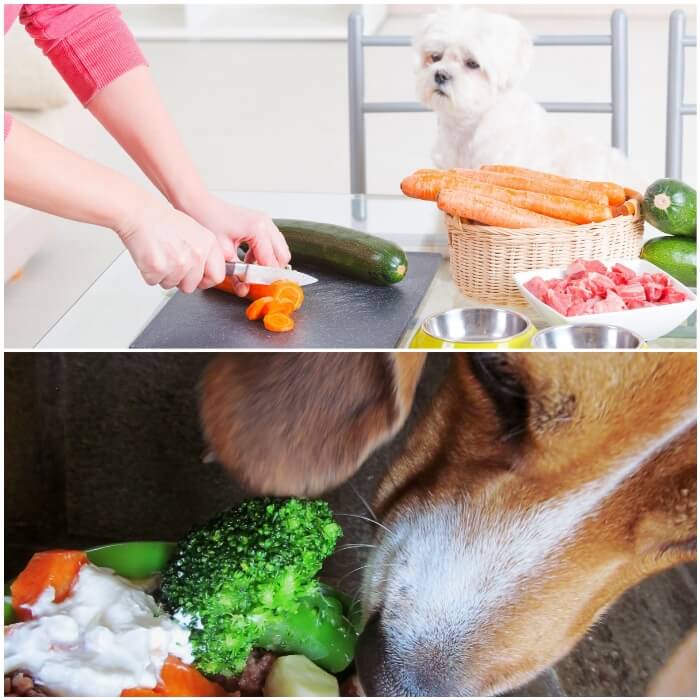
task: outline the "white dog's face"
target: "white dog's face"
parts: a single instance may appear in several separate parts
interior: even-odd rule
[[[521,24],[512,18],[476,9],[441,11],[430,16],[414,40],[414,46],[418,54],[417,90],[420,101],[433,110],[461,118],[476,120],[487,111],[499,94],[513,85],[526,73],[530,63],[532,51],[532,40]]]

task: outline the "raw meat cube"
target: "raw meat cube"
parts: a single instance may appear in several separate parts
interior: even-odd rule
[[[591,272],[598,272],[596,273],[607,274],[608,270],[607,266],[600,261],[594,260],[584,262],[585,267],[586,271]]]
[[[622,285],[615,288],[615,292],[625,301],[633,300],[642,302],[647,300],[645,288],[639,281],[633,284]]]
[[[609,290],[606,298],[598,301],[593,305],[593,313],[608,313],[627,310],[624,300],[613,291]]]
[[[568,309],[571,305],[572,301],[571,295],[565,291],[560,291],[553,289],[548,289],[543,300],[546,303],[562,315],[566,315]]]
[[[567,267],[565,277],[575,279],[583,275],[587,270],[587,264],[585,260],[581,259],[577,259]]]
[[[615,284],[605,275],[595,272],[587,273],[588,286],[593,293],[604,298],[607,290],[611,290],[615,288]]]
[[[612,271],[619,273],[625,277],[625,279],[629,280],[633,279],[636,275],[634,271],[627,267],[619,263],[617,263],[612,267]]]
[[[548,287],[547,283],[540,277],[536,276],[529,280],[523,286],[538,299],[543,300]]]

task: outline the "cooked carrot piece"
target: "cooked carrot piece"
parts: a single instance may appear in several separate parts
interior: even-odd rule
[[[280,312],[276,312],[267,314],[266,314],[263,320],[264,326],[268,331],[275,332],[286,332],[291,331],[294,327],[294,322],[292,318],[285,314]]]
[[[156,688],[152,689],[146,688],[130,688],[122,691],[120,695],[122,697],[162,697],[167,695],[165,693],[160,691]]]
[[[250,290],[248,296],[251,299],[257,299],[266,296],[270,296],[279,301],[285,300],[292,302],[294,311],[298,310],[302,305],[304,298],[304,294],[301,286],[294,282],[287,280],[282,280],[269,285],[250,285]]]
[[[480,171],[496,172],[517,178],[524,178],[529,182],[525,187],[512,186],[516,188],[555,194],[580,199],[613,205],[622,204],[626,199],[623,187],[614,183],[591,181],[569,178],[519,167],[506,165],[484,165]],[[605,196],[606,202],[600,200]]]
[[[185,663],[176,656],[170,655],[166,660],[161,673],[161,685],[167,695],[177,697],[212,697],[225,695],[225,690],[219,685],[209,680],[194,667]]]
[[[152,696],[189,697],[213,697],[226,695],[224,689],[219,685],[209,680],[198,671],[195,667],[185,663],[175,655],[169,655],[166,659],[161,671],[161,680],[155,688],[136,688],[126,689],[121,693],[121,697]]]
[[[76,580],[81,567],[88,562],[86,554],[81,551],[69,550],[52,550],[34,554],[28,564],[11,585],[12,603],[13,609],[18,619],[23,620],[31,619],[31,613],[25,606],[31,605],[36,602],[44,591],[51,585],[54,589],[54,602],[58,603],[64,600],[69,594]]]
[[[255,300],[246,308],[246,317],[252,321],[261,319],[266,313],[265,309],[268,304],[269,303],[274,301],[273,297],[269,296],[265,296]]]
[[[554,227],[569,226],[573,223],[546,216],[469,191],[463,190],[442,190],[438,199],[438,208],[452,215],[473,220],[485,225],[500,226],[511,228]]]

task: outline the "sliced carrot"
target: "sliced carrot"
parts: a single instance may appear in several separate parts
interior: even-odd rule
[[[264,308],[263,316],[274,313],[282,313],[289,316],[294,310],[294,306],[292,302],[282,298],[269,301]]]
[[[28,564],[11,585],[12,603],[14,612],[18,619],[25,620],[31,619],[31,612],[25,607],[34,604],[45,590],[50,586],[54,588],[54,602],[58,603],[64,600],[69,594],[76,580],[81,567],[89,562],[86,555],[83,551],[67,550],[52,550],[34,554]]]
[[[463,190],[441,190],[438,200],[438,208],[452,215],[473,220],[485,225],[500,226],[511,228],[552,227],[572,226],[572,222],[564,221],[546,216],[469,191]]]
[[[269,296],[265,296],[255,300],[246,308],[246,316],[249,320],[253,321],[261,319],[266,313],[265,309],[269,303],[274,301],[273,297]]]
[[[519,167],[506,165],[486,165],[481,167],[481,171],[496,172],[516,178],[524,178],[528,181],[526,185],[521,187],[514,185],[510,185],[515,188],[554,194],[601,203],[607,203],[614,206],[623,203],[626,199],[624,188],[614,183],[593,181],[569,178]],[[602,197],[605,197],[606,201],[602,202]]]
[[[291,331],[294,327],[294,322],[292,318],[285,314],[280,312],[273,313],[270,313],[265,315],[263,320],[264,326],[268,331],[275,332],[286,332]]]
[[[234,280],[232,276],[226,276],[222,282],[214,287],[214,288],[228,293],[237,296],[234,285]]]
[[[268,285],[250,285],[250,290],[248,296],[251,299],[257,299],[266,296],[270,296],[279,301],[284,300],[292,302],[294,311],[298,310],[301,306],[304,300],[304,294],[301,286],[292,281],[286,280],[282,280]]]
[[[226,695],[223,687],[209,680],[198,671],[195,667],[185,663],[175,655],[168,655],[161,670],[161,678],[159,684],[154,688],[134,688],[126,689],[121,693],[121,697],[150,696],[189,697],[213,697]]]

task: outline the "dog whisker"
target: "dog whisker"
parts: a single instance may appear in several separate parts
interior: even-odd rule
[[[356,487],[351,481],[350,486],[353,491],[358,498],[362,503],[370,515],[376,520],[378,520],[377,516],[369,504]]]
[[[387,532],[393,537],[397,536],[387,526],[376,520],[362,515],[357,514],[343,513],[336,513],[337,516],[354,517],[363,520],[378,526],[382,528]]]
[[[361,548],[376,548],[378,545],[358,543],[356,544],[348,544],[340,546],[341,547],[336,548],[335,553],[339,552],[352,549]]]

